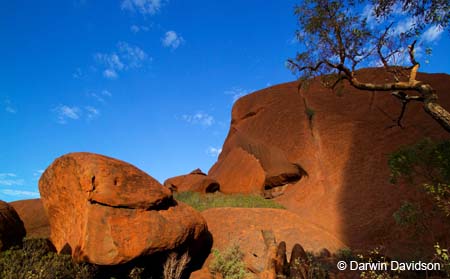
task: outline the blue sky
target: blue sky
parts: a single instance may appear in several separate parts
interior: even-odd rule
[[[8,201],[38,197],[37,182],[41,173],[55,158],[69,152],[84,151],[99,153],[126,161],[140,168],[162,182],[167,178],[189,172],[198,167],[206,172],[215,161],[228,131],[232,104],[237,97],[268,86],[296,79],[284,65],[286,58],[294,56],[299,47],[292,43],[297,25],[292,11],[296,1],[281,1],[231,0],[227,1],[135,0],[96,1],[92,0],[40,1],[15,0],[3,2],[0,16],[1,53],[0,84],[0,199]],[[430,72],[450,72],[448,55],[449,35],[429,31],[429,35],[433,44],[433,58],[421,69]]]

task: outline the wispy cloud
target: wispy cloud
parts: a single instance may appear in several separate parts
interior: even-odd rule
[[[397,36],[395,35],[399,35],[403,33],[406,33],[412,30],[412,29],[416,23],[416,21],[415,19],[411,17],[407,17],[400,21],[399,22],[393,29],[393,31],[392,35]]]
[[[103,72],[104,77],[111,79],[114,79],[118,77],[117,71],[121,71],[124,69],[124,65],[119,57],[116,53],[107,54],[103,53],[97,53],[95,56],[97,62],[105,66],[106,66],[106,68]]]
[[[97,108],[91,105],[84,106],[82,109],[77,106],[58,105],[60,106],[58,106],[52,110],[56,114],[57,118],[57,122],[60,124],[67,124],[68,120],[80,120],[83,115],[85,119],[89,121],[100,116],[100,110]]]
[[[20,186],[24,185],[24,180],[18,177],[16,174],[12,173],[0,173],[0,186]]]
[[[79,119],[81,114],[81,110],[78,107],[74,106],[71,107],[66,105],[59,105],[53,109],[53,113],[54,111],[57,115],[58,123],[62,124],[66,124],[69,119],[73,120],[77,120]]]
[[[17,109],[15,107],[9,99],[5,99],[4,102],[4,107],[5,111],[12,114],[16,114],[17,113]]]
[[[103,71],[103,76],[109,79],[114,79],[118,77],[118,73],[125,70],[134,69],[141,67],[146,60],[151,60],[147,53],[137,46],[133,46],[125,42],[118,42],[116,51],[109,53],[97,53],[94,55],[95,61],[106,68]]]
[[[436,41],[440,39],[440,37],[444,31],[444,29],[437,26],[432,26],[424,32],[421,38],[423,42],[427,43],[431,43]]]
[[[112,79],[116,79],[118,76],[117,72],[115,71],[117,70],[111,69],[107,69],[103,71],[103,75],[105,78]]]
[[[183,114],[181,118],[185,121],[191,124],[196,124],[208,127],[212,126],[215,122],[215,121],[214,117],[206,113],[200,112],[198,112],[194,114]]]
[[[169,48],[176,49],[182,44],[185,42],[183,38],[174,31],[172,30],[166,32],[164,37],[162,39],[162,45]]]
[[[29,191],[20,190],[10,189],[2,189],[0,192],[6,195],[17,197],[36,198],[40,197],[40,196],[39,192]]]
[[[232,96],[233,102],[233,103],[239,99],[240,98],[248,94],[254,90],[249,90],[238,87],[233,87],[232,89],[225,91],[225,94],[230,95]]]
[[[212,157],[218,157],[222,151],[222,148],[216,147],[211,147],[210,145],[206,151],[207,154]]]
[[[160,11],[160,10],[162,6],[165,1],[163,0],[123,0],[121,4],[121,9],[123,10],[127,10],[133,12],[138,12],[144,15],[153,15]]]
[[[91,106],[87,106],[85,107],[86,115],[87,119],[90,120],[91,120],[99,116],[100,115],[100,111],[96,108]]]
[[[92,98],[101,103],[105,103],[106,102],[106,98],[110,98],[112,95],[112,93],[110,91],[106,90],[102,90],[102,91],[98,93],[94,92],[88,92],[87,95],[88,97]]]
[[[84,78],[84,74],[81,68],[76,68],[73,74],[72,73],[72,77],[76,79],[80,79]]]
[[[130,31],[135,34],[141,32],[147,32],[151,29],[147,26],[141,25],[131,25],[130,27]]]

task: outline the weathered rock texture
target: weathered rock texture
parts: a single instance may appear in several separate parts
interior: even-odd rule
[[[15,245],[19,245],[22,241],[22,240],[25,235],[25,230],[24,225],[22,221],[17,213],[13,207],[4,201],[0,201],[0,251],[5,250]]]
[[[220,186],[218,182],[205,174],[199,168],[186,175],[184,175],[173,177],[168,179],[164,182],[164,186],[168,188],[173,192],[184,192],[189,191],[203,193],[212,193],[220,190]]]
[[[30,199],[28,200],[22,200],[11,202],[10,205],[14,207],[20,218],[23,222],[25,227],[26,233],[27,238],[50,238],[50,227],[46,213],[44,208],[40,199]]]
[[[289,161],[284,151],[273,145],[268,145],[261,140],[235,130],[233,136],[229,136],[227,144],[230,148],[210,170],[209,175],[219,181],[221,185],[221,192],[228,193],[260,193],[270,195],[271,189],[291,183],[300,180],[302,176],[306,174],[302,168],[297,164]],[[255,116],[257,112],[243,116],[243,119]]]
[[[39,182],[39,187],[43,204],[48,216],[51,229],[51,239],[58,252],[70,252],[76,261],[85,261],[102,265],[110,265],[124,263],[141,256],[172,250],[196,241],[207,232],[207,226],[202,216],[189,206],[174,201],[170,191],[144,172],[129,164],[109,157],[87,153],[71,153],[58,158],[44,172]]]
[[[296,243],[302,243],[306,250],[311,251],[319,251],[325,247],[335,250],[343,246],[343,243],[325,230],[313,224],[304,221],[295,214],[286,210],[279,209],[259,208],[216,208],[203,211],[202,214],[207,221],[209,229],[214,239],[213,248],[223,251],[230,246],[237,243],[244,254],[244,261],[248,267],[253,273],[258,274],[264,270],[266,266],[267,256],[267,245],[262,231],[272,231],[275,239],[279,239],[285,241],[287,251],[291,251],[293,247]],[[211,260],[211,255],[207,262]]]
[[[381,244],[389,248],[386,253],[398,253],[409,256],[413,249],[425,249],[431,251],[434,242],[427,236],[418,240],[412,232],[404,233],[395,224],[392,215],[400,206],[404,200],[418,200],[422,196],[412,185],[390,185],[387,155],[402,145],[414,143],[423,138],[448,139],[449,135],[423,110],[420,103],[413,102],[408,105],[401,127],[397,126],[395,120],[400,115],[401,103],[387,92],[376,92],[360,91],[346,84],[340,93],[323,87],[317,79],[299,91],[299,82],[285,83],[259,91],[241,98],[234,104],[230,130],[217,162],[208,173],[221,184],[221,190],[226,193],[237,192],[245,193],[256,192],[266,189],[284,194],[275,198],[291,211],[297,213],[302,221],[322,228],[352,248],[369,248]],[[419,74],[418,79],[430,83],[437,91],[441,105],[450,110],[450,96],[449,92],[450,76],[443,74]],[[364,69],[356,73],[361,80],[383,82],[389,80],[388,76],[378,69]],[[450,230],[444,226],[436,230],[435,240],[446,241]]]

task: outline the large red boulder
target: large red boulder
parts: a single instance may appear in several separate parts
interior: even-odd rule
[[[41,199],[30,199],[28,200],[22,200],[11,202],[10,205],[14,207],[24,224],[27,238],[50,238],[50,227],[46,213],[42,203]]]
[[[402,256],[408,256],[415,250],[424,249],[432,253],[433,242],[438,240],[442,243],[449,240],[450,228],[436,226],[434,241],[428,233],[419,241],[413,232],[401,233],[404,229],[397,226],[392,216],[405,200],[417,200],[423,204],[428,203],[413,185],[393,185],[389,183],[390,171],[387,163],[388,155],[401,146],[414,143],[425,137],[436,139],[450,139],[449,134],[423,110],[421,103],[412,101],[407,108],[400,127],[395,123],[401,111],[401,102],[386,92],[373,92],[357,90],[344,82],[342,90],[333,91],[323,86],[318,78],[301,87],[297,81],[269,87],[241,98],[233,105],[231,127],[218,160],[208,173],[220,182],[222,192],[238,192],[245,193],[279,189],[284,194],[275,198],[301,218],[303,222],[317,224],[352,248],[372,248],[381,244],[390,252]],[[431,84],[439,96],[441,105],[450,111],[449,74],[419,74],[418,79]],[[384,82],[391,79],[382,69],[365,69],[357,72],[358,78],[365,81]],[[429,223],[440,223],[436,220]]]
[[[102,265],[113,265],[127,262],[138,257],[171,250],[186,246],[202,238],[207,231],[206,222],[199,213],[187,205],[173,200],[170,190],[164,187],[153,178],[137,168],[122,161],[100,155],[88,153],[71,153],[56,159],[46,170],[39,181],[39,188],[43,204],[48,216],[51,230],[51,239],[58,252],[70,252],[75,260],[89,262]]]
[[[216,192],[220,190],[220,184],[214,179],[213,179],[204,173],[198,168],[190,173],[185,175],[176,176],[168,179],[164,182],[164,186],[170,189],[174,192],[185,192],[187,191],[203,193],[211,193]]]
[[[13,207],[4,201],[0,201],[0,251],[8,249],[12,246],[21,244],[22,240],[25,235],[25,230],[24,225],[22,221],[17,213]]]

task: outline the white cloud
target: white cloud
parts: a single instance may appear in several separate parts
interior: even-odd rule
[[[95,58],[99,63],[104,65],[106,66],[108,71],[112,72],[123,70],[124,66],[124,65],[120,59],[119,55],[115,53],[108,54],[104,53],[96,53]]]
[[[125,67],[128,68],[137,68],[141,66],[143,61],[145,61],[148,57],[148,56],[143,50],[136,46],[132,46],[125,42],[119,42],[118,44],[118,48],[120,52],[120,54],[123,60],[125,60]]]
[[[5,111],[12,114],[16,114],[17,113],[17,109],[13,106],[12,102],[8,99],[5,99],[4,102],[4,107]]]
[[[141,32],[146,32],[150,30],[150,28],[148,26],[140,25],[141,26],[137,25],[131,25],[130,28],[131,32],[136,34],[137,33],[143,31]]]
[[[136,46],[133,46],[125,42],[119,42],[117,45],[117,50],[111,53],[97,53],[93,56],[97,62],[105,67],[103,71],[103,76],[110,79],[114,79],[118,77],[118,73],[125,70],[133,69],[141,67],[146,60],[151,60],[145,51],[140,48]]]
[[[112,95],[110,91],[106,90],[102,90],[101,94],[104,96],[106,96],[111,97]]]
[[[222,151],[222,148],[210,147],[208,147],[208,149],[206,151],[207,154],[212,157],[218,157]]]
[[[17,175],[13,173],[0,173],[0,186],[19,186],[24,185],[24,180],[17,177]]]
[[[103,71],[103,75],[105,78],[112,79],[116,79],[118,76],[117,72],[113,69],[107,69]]]
[[[6,195],[18,197],[22,197],[21,196],[29,198],[33,197],[36,198],[40,197],[40,196],[39,192],[27,191],[22,190],[6,189],[2,189],[4,190],[0,190],[0,192]]]
[[[123,0],[121,4],[121,9],[123,10],[127,10],[133,12],[138,12],[144,15],[149,14],[149,15],[153,15],[160,11],[162,4],[166,1],[162,0]]]
[[[68,119],[76,120],[80,118],[81,112],[79,108],[75,106],[71,107],[64,105],[60,105],[53,109],[53,111],[57,114],[58,122],[58,123],[62,124],[66,124]]]
[[[182,44],[184,43],[184,39],[175,32],[176,31],[171,30],[166,32],[164,37],[162,39],[162,45],[165,47],[172,47],[170,48],[175,49],[177,48]]]
[[[405,18],[396,25],[393,29],[393,35],[399,35],[403,33],[408,33],[406,32],[411,31],[414,26],[416,22],[414,18],[410,17],[406,17],[408,18]]]
[[[233,87],[232,89],[225,91],[225,94],[230,95],[232,96],[233,102],[233,103],[237,101],[240,98],[248,94],[254,90],[249,90],[238,87]]]
[[[437,41],[443,33],[444,29],[437,26],[432,26],[423,33],[422,38],[421,38],[423,42],[429,43]]]
[[[89,120],[93,119],[99,116],[100,115],[100,111],[94,107],[90,106],[86,106],[85,108],[86,112],[86,116],[88,119]]]
[[[182,119],[187,122],[193,124],[198,124],[207,127],[212,126],[214,123],[215,122],[214,117],[206,113],[201,112],[197,112],[197,113],[190,115],[186,114],[182,115]]]
[[[88,91],[87,96],[94,99],[98,101],[99,102],[104,103],[107,101],[104,99],[111,97],[112,95],[110,91],[106,90],[103,90],[99,93],[93,92],[89,92]]]

